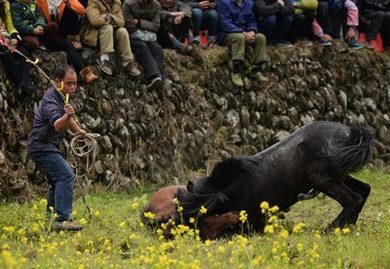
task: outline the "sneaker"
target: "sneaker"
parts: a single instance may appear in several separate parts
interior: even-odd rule
[[[277,48],[291,48],[294,46],[290,43],[292,42],[286,41],[281,41],[274,44]]]
[[[73,221],[69,220],[67,221],[55,221],[52,226],[52,229],[55,231],[60,231],[64,230],[71,231],[77,231],[82,229],[82,226]]]
[[[233,84],[238,87],[243,87],[244,85],[244,81],[243,81],[241,73],[231,73],[231,79]]]
[[[348,45],[351,49],[358,50],[363,48],[363,47],[357,40],[353,39],[352,39],[348,41]]]
[[[113,75],[113,72],[112,67],[109,61],[103,60],[105,61],[101,61],[98,57],[97,62],[101,70],[108,75]]]
[[[268,82],[269,81],[268,78],[263,75],[260,71],[257,71],[252,74],[253,78],[257,80],[257,81],[261,83],[265,82]]]
[[[161,77],[157,77],[153,79],[152,79],[148,85],[147,84],[147,89],[149,90],[158,89],[156,88],[161,88],[163,83],[162,84],[162,80]]]
[[[135,77],[140,75],[141,73],[140,68],[139,70],[138,64],[134,61],[132,61],[126,66],[125,67],[126,70],[130,75]]]
[[[323,46],[331,46],[332,44],[330,41],[321,39],[320,38],[319,43]]]

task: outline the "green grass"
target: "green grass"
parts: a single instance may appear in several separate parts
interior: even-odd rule
[[[390,268],[390,175],[377,172],[364,171],[356,176],[372,186],[372,192],[360,216],[357,226],[331,234],[325,235],[318,233],[336,217],[341,208],[335,201],[323,196],[296,204],[275,229],[274,234],[254,235],[246,237],[238,236],[203,243],[190,236],[185,236],[169,241],[161,240],[149,229],[140,225],[139,212],[149,196],[151,192],[144,193],[140,192],[113,194],[101,191],[89,195],[88,201],[92,211],[91,219],[83,219],[83,203],[77,203],[75,210],[75,218],[82,222],[86,221],[85,228],[79,233],[56,233],[48,231],[44,218],[45,200],[28,203],[21,204],[13,203],[0,203],[0,268],[222,268]],[[299,222],[304,222],[305,226],[300,232],[292,233],[292,227]],[[286,238],[286,231],[290,232]]]

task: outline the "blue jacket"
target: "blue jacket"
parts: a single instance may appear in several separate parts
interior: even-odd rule
[[[257,28],[256,19],[253,10],[254,5],[253,0],[242,0],[241,6],[238,5],[235,0],[219,0],[217,6],[217,10],[219,17],[219,27],[218,40],[221,41],[229,33],[239,33],[252,31],[257,32]]]

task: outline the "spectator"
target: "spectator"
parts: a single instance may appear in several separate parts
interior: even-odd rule
[[[195,51],[193,46],[191,45],[184,44],[185,39],[188,38],[188,42],[191,44],[193,40],[192,25],[191,12],[191,8],[189,5],[185,4],[178,0],[160,0],[161,9],[160,12],[160,27],[158,33],[158,41],[163,47],[168,48],[172,48],[183,54],[190,54]]]
[[[29,52],[25,49],[21,43],[21,38],[18,33],[13,24],[11,14],[9,1],[5,0],[1,0],[0,3],[0,59],[9,78],[14,83],[16,87],[20,87],[23,94],[27,95],[31,95],[34,89],[34,87],[29,77],[29,64],[26,62],[24,57],[12,51],[14,47],[27,56]],[[7,43],[11,45],[11,48],[7,47]]]
[[[333,39],[331,36],[331,22],[328,3],[325,1],[321,1],[321,0],[318,2],[318,6],[315,19],[314,19],[312,27],[313,33],[319,40],[320,44],[324,46],[331,46],[332,44]]]
[[[357,7],[355,3],[351,0],[318,0],[321,2],[327,2],[330,16],[332,19],[330,22],[330,28],[331,26],[330,34],[333,39],[340,39],[341,30],[343,30],[344,38],[348,43],[348,46],[353,49],[360,49],[364,47],[357,41],[357,27],[359,24],[359,12]],[[315,34],[318,36],[322,31],[322,27],[327,28],[319,21],[320,28],[317,28]]]
[[[27,48],[31,51],[38,49],[42,43],[49,49],[53,51],[64,51],[67,55],[68,62],[73,65],[73,66],[80,75],[85,83],[90,83],[97,78],[89,67],[85,67],[83,62],[81,56],[71,43],[59,35],[57,23],[52,22],[46,24],[45,20],[40,11],[37,7],[34,0],[21,0],[19,1],[12,2],[11,7],[12,18],[15,26],[21,35],[23,42]]]
[[[218,14],[216,10],[216,0],[187,0],[188,4],[192,7],[193,33],[194,36],[193,43],[199,45],[201,41],[200,36],[200,30],[207,30],[208,41],[208,45],[212,45],[216,42],[218,30]]]
[[[77,135],[84,136],[86,133],[76,122],[73,118],[75,111],[71,104],[67,103],[64,95],[68,94],[72,97],[76,91],[77,81],[77,77],[73,67],[68,66],[56,68],[54,76],[56,87],[62,88],[61,92],[53,86],[45,93],[40,104],[35,113],[34,118],[33,125],[28,137],[28,142],[27,151],[34,162],[47,174],[50,184],[48,195],[47,212],[50,213],[53,209],[57,215],[53,224],[53,230],[79,230],[83,228],[74,222],[71,217],[73,194],[73,186],[75,175],[71,167],[62,154],[59,149],[60,144],[63,139],[65,132],[69,129]]]
[[[130,44],[129,34],[124,27],[125,23],[121,8],[121,4],[120,0],[89,0],[87,8],[86,17],[83,23],[81,33],[81,38],[83,43],[90,46],[100,46],[100,54],[97,61],[102,71],[109,75],[113,75],[115,72],[115,55],[114,44],[116,43],[121,61],[121,66],[126,69],[131,76],[136,76],[140,75],[140,71],[134,58]]]
[[[131,43],[136,58],[143,68],[144,72],[144,76],[148,82],[147,89],[161,88],[164,77],[164,67],[163,69],[164,57],[161,46],[157,43],[157,35],[160,25],[160,3],[156,0],[126,0],[123,5],[123,12],[125,20],[125,26],[130,35]]]
[[[293,22],[294,8],[290,0],[255,0],[255,8],[257,19],[258,31],[264,34],[270,44],[280,47],[292,47],[291,43],[287,39],[287,34],[291,27]]]
[[[81,47],[80,38],[79,34],[81,25],[80,16],[85,15],[85,9],[81,2],[77,0],[58,0],[54,1],[44,0],[37,0],[37,5],[45,18],[46,22],[54,22],[58,24],[61,35],[73,44],[76,49],[80,49]]]
[[[254,4],[252,0],[220,0],[217,5],[217,9],[219,17],[219,21],[220,31],[218,35],[218,40],[224,45],[229,46],[232,54],[233,70],[231,74],[231,78],[234,85],[240,87],[244,86],[242,75],[244,64],[246,49],[247,44],[254,47],[254,56],[252,62],[251,61],[252,66],[251,70],[254,77],[261,82],[265,80],[260,71],[262,63],[267,61],[266,48],[266,39],[264,35],[260,33],[257,33],[257,25],[253,9]]]
[[[376,38],[378,33],[381,32],[384,34],[382,36],[386,44],[386,38],[388,40],[390,36],[390,0],[358,0],[357,4],[359,9],[361,25],[360,28],[362,31],[366,32],[366,43],[364,44],[367,48],[374,49],[376,44]]]
[[[295,8],[295,13],[292,26],[290,30],[289,36],[290,40],[294,43],[298,40],[303,40],[305,45],[312,45],[312,43],[307,40],[312,38],[312,29],[314,21],[315,15],[318,5],[318,0],[292,0]]]

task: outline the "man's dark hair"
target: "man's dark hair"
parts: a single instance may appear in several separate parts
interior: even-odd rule
[[[70,65],[66,65],[68,64],[64,65],[63,65],[56,68],[54,72],[54,79],[58,79],[60,80],[64,79],[65,75],[69,72],[71,71],[76,73],[74,68]]]

